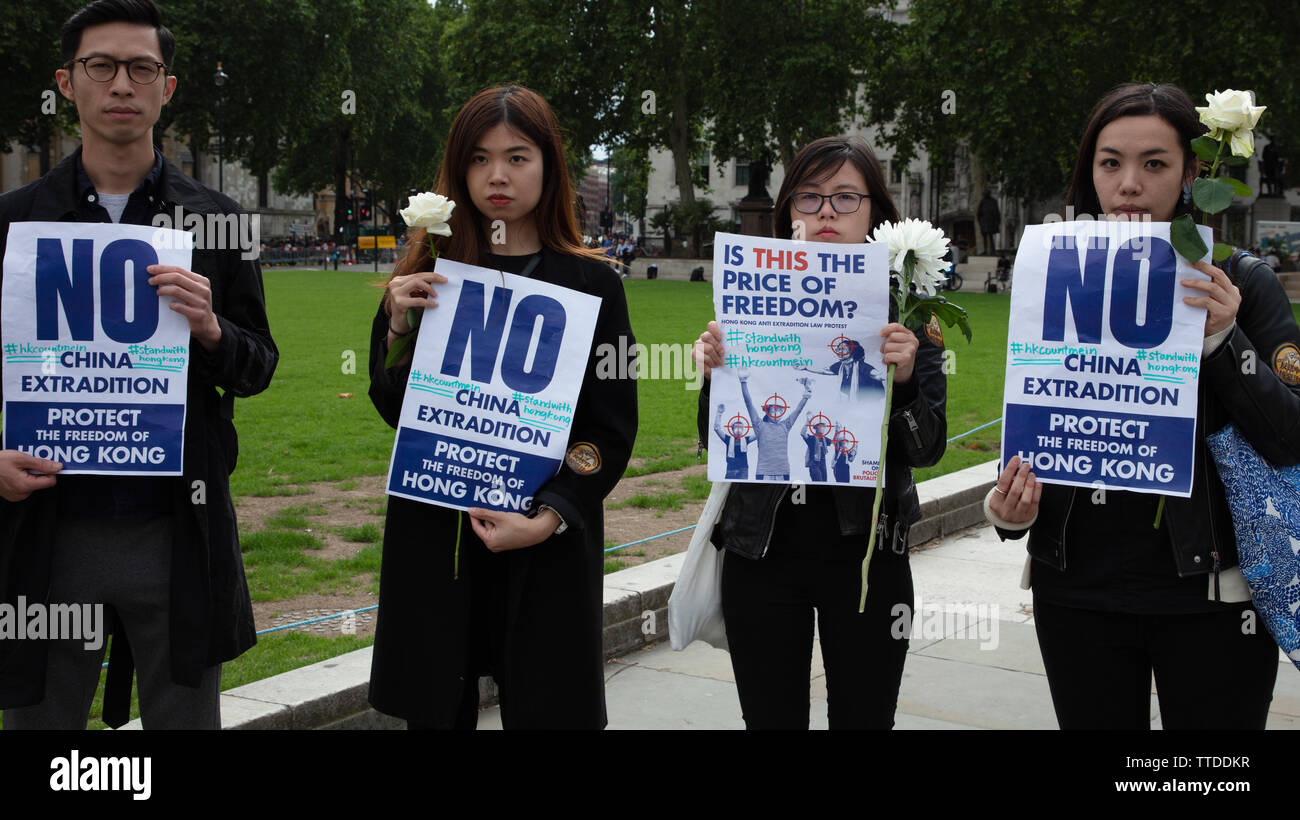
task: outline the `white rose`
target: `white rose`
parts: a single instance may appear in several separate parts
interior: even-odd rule
[[[876,228],[869,241],[886,243],[889,249],[891,271],[901,275],[906,257],[909,251],[914,253],[915,263],[913,281],[918,291],[926,296],[935,296],[938,287],[946,281],[950,263],[940,258],[948,251],[949,241],[942,231],[934,227],[927,221],[910,218],[898,223],[884,222]]]
[[[1253,137],[1250,133],[1267,107],[1255,106],[1252,91],[1228,90],[1206,95],[1208,106],[1196,108],[1201,121],[1210,131],[1208,135],[1213,139],[1230,138],[1232,153],[1246,158],[1253,154]]]
[[[443,236],[451,236],[452,232],[448,222],[456,203],[442,195],[425,192],[411,198],[407,208],[402,209],[399,213],[408,226],[424,228],[428,233]]]

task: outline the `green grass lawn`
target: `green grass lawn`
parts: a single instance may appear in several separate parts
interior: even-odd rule
[[[234,494],[272,495],[292,492],[288,485],[380,474],[386,471],[394,433],[378,416],[367,396],[369,328],[381,291],[370,285],[385,278],[354,272],[272,270],[265,273],[269,320],[282,355],[275,378],[267,392],[236,403],[236,422],[241,444],[239,466],[231,480]],[[696,462],[696,394],[682,358],[712,315],[711,286],[688,282],[627,280],[625,286],[636,341],[647,346],[646,371],[657,377],[638,382],[640,427],[633,457],[641,461],[630,475],[679,468]],[[961,294],[957,300],[971,312],[975,341],[969,345],[954,331],[946,334],[956,368],[949,378],[949,431],[952,436],[999,416],[1008,304],[1007,295]],[[934,474],[964,467],[995,455],[999,430],[995,427],[956,444]],[[653,345],[674,345],[671,355]]]

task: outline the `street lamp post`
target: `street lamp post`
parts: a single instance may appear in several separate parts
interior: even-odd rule
[[[221,115],[221,106],[223,95],[223,88],[230,77],[222,69],[222,64],[220,60],[217,65],[217,69],[213,76],[213,81],[218,89],[217,110],[219,172],[219,191],[224,193],[224,161],[222,124]]]

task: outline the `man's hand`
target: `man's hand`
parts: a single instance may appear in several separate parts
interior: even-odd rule
[[[170,308],[187,318],[192,335],[206,351],[213,352],[217,350],[222,335],[220,325],[213,310],[211,288],[207,278],[199,274],[177,266],[161,265],[151,265],[147,269],[151,276],[147,283],[156,287],[159,295],[172,297]]]
[[[41,459],[13,450],[0,450],[0,497],[11,502],[23,501],[33,492],[54,486],[56,481],[54,474],[63,469],[63,465],[57,462]],[[30,471],[34,471],[45,475],[33,475]]]
[[[547,539],[560,524],[559,516],[552,510],[544,510],[532,519],[520,513],[497,511],[481,508],[470,508],[468,512],[474,532],[491,552],[500,552],[533,546]]]

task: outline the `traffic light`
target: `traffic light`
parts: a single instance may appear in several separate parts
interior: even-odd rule
[[[349,196],[347,200],[346,213],[346,220],[349,224],[355,222],[355,197]]]
[[[611,229],[614,224],[614,220],[612,211],[606,209],[601,211],[600,216],[600,226],[605,229]]]
[[[371,189],[366,188],[362,192],[363,196],[361,200],[360,209],[360,216],[361,222],[369,222],[373,213],[373,195]]]

